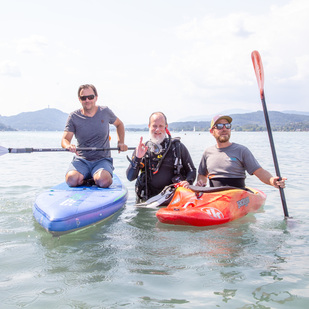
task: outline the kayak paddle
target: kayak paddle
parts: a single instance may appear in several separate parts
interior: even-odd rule
[[[174,195],[176,188],[175,189],[175,184],[172,184],[165,187],[164,188],[160,193],[148,199],[144,202],[141,202],[135,205],[136,206],[138,207],[155,208],[159,206],[164,206],[168,205]]]
[[[252,51],[251,56],[258,84],[260,91],[260,95],[262,103],[266,125],[267,129],[273,157],[274,164],[275,166],[276,174],[281,180],[281,177],[277,158],[272,133],[265,100],[264,89],[264,72],[261,57],[258,51]],[[285,217],[289,217],[286,201],[283,188],[279,187],[282,204]]]
[[[0,156],[9,153],[24,153],[43,152],[58,152],[69,151],[68,149],[62,148],[6,148],[2,146],[0,146]],[[76,148],[77,151],[102,151],[119,150],[119,148],[92,148],[88,147],[90,148]],[[128,150],[133,150],[136,148],[134,147],[128,147]]]

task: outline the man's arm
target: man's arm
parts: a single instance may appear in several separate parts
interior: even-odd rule
[[[72,132],[64,131],[64,133],[61,141],[61,145],[62,147],[67,149],[72,152],[76,153],[76,146],[71,144],[72,139],[74,135],[74,133]]]
[[[117,118],[113,124],[114,125],[115,125],[117,133],[118,143],[119,152],[122,151],[127,151],[128,149],[127,144],[126,146],[124,142],[125,136],[125,130],[123,122],[118,118]]]
[[[279,182],[279,177],[277,176],[273,177],[269,172],[261,167],[262,168],[257,169],[253,174],[259,178],[263,183],[273,186],[276,188],[280,188],[278,187],[284,188],[285,186],[285,180],[288,178],[282,178]]]

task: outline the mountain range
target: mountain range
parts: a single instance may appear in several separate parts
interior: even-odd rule
[[[309,131],[309,115],[293,114],[274,111],[270,111],[268,114],[272,129],[278,131]],[[258,112],[253,112],[241,114],[228,114],[233,118],[232,125],[234,130],[239,131],[266,131],[265,117],[263,111],[256,111]],[[170,130],[180,131],[178,130],[190,131],[194,130],[199,131],[207,131],[210,127],[210,121],[188,121],[184,122],[174,122],[169,125]]]
[[[11,130],[22,131],[63,131],[68,117],[68,114],[57,109],[47,108],[42,110],[30,112],[25,112],[12,116],[0,116],[0,131],[7,131]],[[273,129],[277,130],[296,131],[309,131],[309,116],[305,112],[289,111],[289,113],[274,111],[268,111],[269,117]],[[265,122],[264,113],[261,111],[245,113],[233,113],[231,110],[228,114],[233,118],[233,128],[239,131],[243,130],[248,131],[260,131],[266,129]],[[206,120],[202,121],[190,120],[169,123],[169,130],[180,131],[182,130],[187,131],[204,131],[209,129],[212,115],[206,116],[200,118]],[[130,125],[125,125],[126,130],[148,130],[148,125],[146,124]],[[113,125],[110,129],[114,129]]]
[[[28,112],[23,112],[19,114],[12,116],[0,116],[0,131],[1,130],[4,130],[3,127],[5,127],[9,130],[32,131],[63,131],[66,121],[69,115],[57,109],[50,108],[46,108],[38,111]],[[1,123],[3,128],[1,129]]]

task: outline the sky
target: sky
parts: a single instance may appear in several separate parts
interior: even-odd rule
[[[309,112],[309,1],[305,0],[138,0],[60,0],[0,0],[0,55],[0,115],[7,116],[49,108],[55,108],[68,113],[81,107],[77,94],[78,86],[88,83],[95,84],[98,91],[97,104],[110,107],[125,124],[145,124],[151,112],[160,111],[165,113],[169,122],[206,118],[211,115],[229,111],[253,111],[262,110],[259,91],[251,59],[251,52],[258,49],[263,62],[265,81],[264,86],[267,110],[285,111],[290,110]]]

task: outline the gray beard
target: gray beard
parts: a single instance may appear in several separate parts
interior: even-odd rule
[[[164,140],[166,136],[165,135],[158,139],[151,135],[150,136],[150,141],[155,144],[160,145]]]

